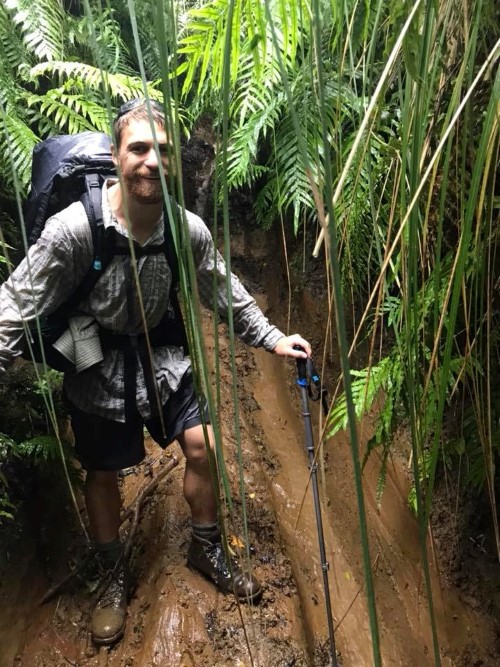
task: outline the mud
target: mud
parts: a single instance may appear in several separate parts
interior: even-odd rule
[[[146,504],[133,545],[130,561],[135,582],[124,639],[109,651],[91,644],[86,627],[94,600],[90,577],[75,578],[50,603],[38,604],[43,594],[74,565],[84,545],[82,530],[60,483],[41,479],[33,490],[20,537],[4,547],[0,585],[0,667],[103,667],[325,667],[328,663],[328,637],[317,536],[304,440],[304,431],[294,364],[237,343],[236,357],[243,470],[238,470],[230,356],[225,337],[220,343],[222,401],[220,419],[234,498],[234,512],[227,511],[229,533],[243,537],[243,505],[238,480],[242,476],[252,566],[265,587],[260,605],[238,605],[185,565],[190,533],[188,508],[182,497],[183,462],[177,444],[165,454],[149,441],[146,462],[121,479],[121,489],[125,506],[131,503],[139,488],[175,454],[182,460]],[[416,520],[411,515],[406,501],[411,481],[405,458],[405,437],[389,466],[385,493],[379,505],[375,497],[380,465],[375,452],[364,470],[364,485],[383,665],[419,666],[435,665]],[[326,443],[320,472],[323,524],[339,666],[354,667],[373,665],[350,446],[344,433]],[[235,225],[233,237],[234,266],[271,320],[286,330],[289,314],[294,327],[312,341],[316,352],[323,349],[326,326],[327,300],[316,272],[308,284],[301,273],[300,251],[290,259],[292,299],[289,313],[286,272],[281,262],[280,235]],[[451,667],[500,665],[497,605],[487,606],[477,593],[477,580],[466,597],[452,578],[441,576],[429,541],[434,595],[442,664]],[[373,428],[374,414],[360,425],[360,448],[364,448]],[[203,315],[208,353],[213,357],[212,323],[210,314]],[[327,357],[324,380],[332,383],[337,376],[336,359]],[[311,405],[316,438],[319,430],[319,406]],[[84,504],[78,494],[80,514],[85,522]]]

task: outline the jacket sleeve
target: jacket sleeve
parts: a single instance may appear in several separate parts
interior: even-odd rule
[[[197,283],[201,301],[207,307],[218,312],[227,323],[229,304],[227,289],[227,267],[222,257],[215,247],[210,231],[199,217],[186,211],[190,234],[194,260],[197,276]],[[258,306],[237,277],[231,272],[230,277],[230,284],[234,329],[236,334],[247,344],[256,347],[262,346],[269,351],[273,351],[277,343],[284,335],[276,326],[271,325]]]
[[[27,255],[5,283],[0,286],[0,373],[5,372],[15,358],[22,354],[24,347],[24,338],[26,327],[38,317],[53,313],[68,297],[84,275],[86,264],[91,260],[92,252],[90,229],[88,233],[88,238],[77,231],[79,224],[72,225],[73,229],[66,224],[63,218],[54,216],[47,222],[38,242],[30,248]],[[76,216],[76,223],[81,222],[81,211],[72,205],[72,214]]]

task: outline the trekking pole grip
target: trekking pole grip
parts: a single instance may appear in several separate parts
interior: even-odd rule
[[[301,386],[307,386],[307,371],[306,373],[307,365],[307,359],[301,358],[296,358],[298,377],[298,384]],[[305,352],[304,348],[297,344],[293,346],[294,350]]]

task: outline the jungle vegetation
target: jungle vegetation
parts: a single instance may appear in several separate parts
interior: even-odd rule
[[[144,94],[164,100],[176,139],[188,135],[202,115],[212,117],[217,141],[215,204],[228,248],[230,192],[238,188],[252,190],[255,218],[263,226],[287,224],[295,234],[317,235],[315,254],[325,261],[331,322],[325,337],[324,359],[339,357],[342,369],[324,436],[349,428],[358,497],[374,649],[374,664],[380,664],[375,611],[370,572],[356,428],[357,419],[377,406],[377,428],[369,447],[379,447],[387,461],[396,427],[404,422],[411,433],[414,492],[411,500],[421,526],[423,563],[427,562],[425,539],[437,474],[459,462],[464,486],[487,492],[500,556],[500,539],[496,512],[500,447],[499,264],[497,255],[499,207],[497,176],[499,145],[499,21],[495,3],[484,0],[468,3],[457,0],[345,0],[341,3],[330,0],[167,0],[163,2],[100,0],[6,0],[0,6],[0,197],[2,204],[0,269],[6,277],[13,248],[23,248],[17,210],[28,189],[33,145],[49,135],[93,129],[108,131],[111,115],[123,100]],[[204,370],[203,344],[196,339],[198,311],[194,305],[187,316],[194,342],[195,365]],[[0,455],[31,450],[6,432],[0,442]],[[353,368],[349,357],[362,341],[367,351],[364,368]],[[6,480],[0,469],[0,512],[9,513]],[[354,330],[347,331],[344,308],[354,306]],[[181,283],[186,290],[191,278],[188,269]],[[331,330],[335,331],[339,346],[332,346]],[[439,664],[439,648],[435,640],[434,657]]]

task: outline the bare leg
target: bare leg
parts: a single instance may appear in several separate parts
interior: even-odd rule
[[[219,589],[225,592],[233,592],[240,601],[255,601],[260,597],[262,588],[258,580],[248,568],[243,569],[235,558],[229,560],[223,547],[217,525],[217,509],[216,496],[210,470],[208,454],[203,435],[203,429],[201,425],[185,431],[179,440],[186,457],[186,469],[184,481],[184,495],[191,508],[193,523],[193,538],[188,553],[187,559],[189,564],[214,582]],[[210,445],[213,449],[213,433],[210,427],[208,431]]]
[[[185,431],[178,439],[186,458],[186,464],[184,480],[184,495],[191,509],[193,524],[209,524],[217,521],[217,507],[216,496],[210,468],[207,447],[205,441],[203,426],[199,425]],[[210,445],[213,451],[213,432],[210,426],[207,427]]]
[[[92,534],[96,543],[109,543],[119,538],[121,501],[116,472],[112,471],[88,471],[84,487],[87,510]]]

